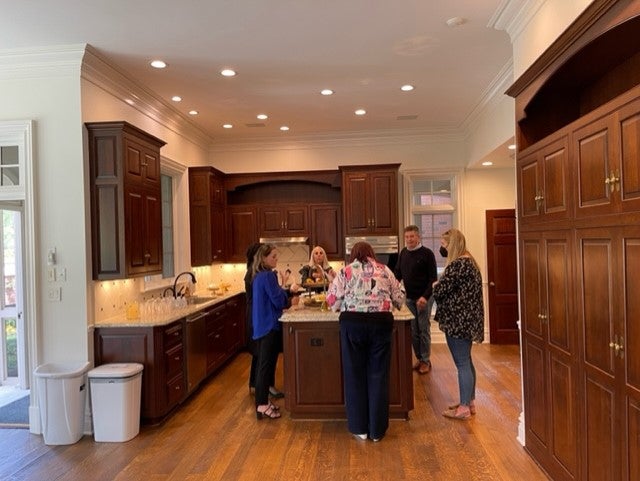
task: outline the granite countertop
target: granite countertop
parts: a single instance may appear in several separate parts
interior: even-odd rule
[[[301,304],[299,304],[284,311],[280,321],[284,323],[289,322],[337,322],[339,317],[339,312],[335,312],[330,310],[326,311],[321,310],[318,308],[310,308],[306,307]],[[413,315],[405,305],[399,310],[393,310],[394,319],[397,321],[413,320]]]
[[[94,328],[117,327],[146,327],[163,326],[217,304],[225,301],[245,291],[241,289],[231,290],[225,293],[214,297],[208,292],[195,293],[195,297],[206,298],[212,298],[198,304],[191,304],[179,309],[174,309],[170,312],[166,314],[146,318],[128,319],[125,313],[95,322]]]

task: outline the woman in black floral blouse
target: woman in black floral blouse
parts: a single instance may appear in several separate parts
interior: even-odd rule
[[[468,252],[464,235],[458,229],[451,229],[442,234],[440,253],[447,258],[445,270],[439,280],[433,284],[433,295],[437,305],[435,320],[439,322],[440,330],[444,332],[447,343],[458,371],[460,398],[459,404],[452,405],[442,414],[446,417],[457,419],[468,419],[476,412],[475,399],[476,373],[471,356],[472,341],[480,343],[484,340],[484,313],[481,274],[478,265],[472,255]]]

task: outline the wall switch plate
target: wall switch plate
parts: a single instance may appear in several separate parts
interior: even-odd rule
[[[63,282],[67,280],[67,272],[65,267],[57,267],[56,270],[56,277],[58,281],[63,281]]]
[[[59,287],[52,287],[48,289],[48,293],[47,297],[50,302],[59,302],[61,299],[61,288]]]

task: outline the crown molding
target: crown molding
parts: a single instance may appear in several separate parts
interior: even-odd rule
[[[96,49],[87,43],[81,73],[83,79],[92,83],[103,90],[126,103],[133,108],[179,135],[187,139],[207,151],[213,141],[212,137],[192,123],[190,119],[160,98],[153,92],[129,77],[121,70],[98,53]]]
[[[25,48],[0,50],[0,79],[49,78],[59,78],[79,75],[85,46],[84,44],[76,44],[51,47]]]
[[[211,147],[210,152],[214,153],[243,151],[298,150],[329,148],[339,148],[368,147],[386,145],[397,145],[420,144],[439,142],[452,142],[464,140],[465,134],[456,128],[442,128],[438,129],[397,129],[370,131],[332,132],[320,134],[315,134],[280,137],[265,137],[234,141],[216,142]]]
[[[503,0],[492,16],[487,26],[494,29],[506,31],[510,38],[512,45],[515,40],[522,32],[527,25],[535,16],[546,0]]]

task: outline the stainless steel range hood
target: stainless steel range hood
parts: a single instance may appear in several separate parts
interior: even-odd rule
[[[268,244],[277,246],[280,245],[308,245],[308,237],[264,237],[259,239],[260,243]]]

